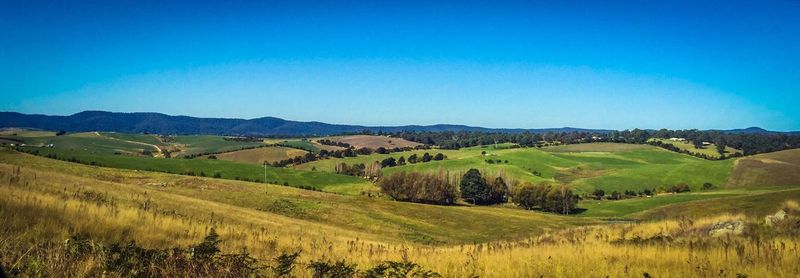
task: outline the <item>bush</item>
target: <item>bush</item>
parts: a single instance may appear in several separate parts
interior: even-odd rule
[[[424,269],[415,263],[404,261],[402,262],[386,261],[364,272],[364,277],[372,278],[395,277],[411,277],[426,278],[441,277],[441,275],[432,271]]]
[[[684,183],[679,183],[681,184],[674,185],[670,187],[667,191],[669,192],[676,193],[690,192],[691,190],[688,184]]]
[[[605,194],[605,191],[601,189],[596,189],[592,194],[595,198],[595,199],[599,200],[602,199]]]
[[[355,264],[347,264],[345,261],[341,260],[334,263],[327,261],[314,261],[310,262],[307,268],[313,271],[312,277],[317,278],[325,278],[329,277],[334,278],[340,278],[355,277],[357,273],[356,266]]]
[[[283,253],[274,259],[276,265],[272,267],[274,277],[292,277],[291,273],[292,273],[295,267],[296,261],[300,254],[300,251],[293,252],[287,252]]]

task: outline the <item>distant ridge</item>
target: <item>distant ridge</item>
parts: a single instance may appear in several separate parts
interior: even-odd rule
[[[133,133],[172,134],[243,135],[274,136],[311,136],[316,135],[321,136],[360,132],[368,129],[373,132],[428,131],[434,132],[447,131],[472,131],[518,133],[527,132],[536,133],[581,131],[599,133],[606,133],[612,130],[571,128],[572,127],[535,129],[502,129],[477,127],[462,125],[439,124],[435,125],[377,126],[343,125],[318,122],[305,122],[293,121],[272,117],[265,117],[253,119],[209,118],[203,118],[184,116],[175,116],[158,113],[141,112],[131,113],[124,113],[100,111],[86,111],[67,116],[54,116],[34,114],[26,114],[14,112],[0,112],[0,127],[34,128],[48,130],[61,130],[71,132],[101,131]]]
[[[574,132],[608,133],[614,130],[602,129],[586,129],[569,127],[532,129],[510,128],[490,128],[448,124],[392,126],[370,126],[331,124],[313,121],[309,122],[292,121],[273,117],[265,117],[253,119],[217,118],[204,118],[185,116],[177,116],[146,112],[126,113],[99,111],[85,111],[67,116],[54,116],[35,114],[26,114],[14,112],[0,112],[0,128],[14,127],[50,130],[61,130],[71,132],[102,131],[132,133],[175,134],[179,135],[194,134],[221,135],[287,136],[321,136],[360,132],[366,130],[374,132],[427,131],[431,132],[452,131],[468,131],[518,133]],[[729,133],[750,134],[780,133],[756,127],[720,131]],[[790,132],[786,134],[800,134],[800,132]]]

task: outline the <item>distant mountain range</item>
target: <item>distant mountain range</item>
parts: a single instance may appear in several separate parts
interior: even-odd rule
[[[305,122],[293,121],[272,117],[265,117],[253,119],[203,118],[184,116],[175,116],[158,113],[123,113],[100,111],[86,111],[67,116],[55,116],[9,112],[0,112],[0,128],[12,127],[51,130],[61,130],[71,132],[102,131],[132,133],[172,134],[178,135],[195,134],[218,135],[291,136],[321,136],[360,132],[366,130],[374,132],[425,131],[435,132],[446,131],[471,131],[517,133],[527,132],[536,133],[581,131],[597,133],[605,133],[613,130],[572,128],[512,129],[487,128],[462,125],[436,124],[438,125],[376,126],[344,125],[316,122]],[[751,128],[726,131],[734,133],[773,133],[760,128]]]

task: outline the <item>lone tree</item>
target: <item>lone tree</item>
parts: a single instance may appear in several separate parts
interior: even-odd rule
[[[473,204],[483,204],[489,201],[492,192],[477,169],[469,169],[463,176],[460,185],[462,199]]]

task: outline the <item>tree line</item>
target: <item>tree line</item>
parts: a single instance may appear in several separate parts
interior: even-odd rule
[[[589,132],[583,131],[532,133],[528,132],[516,133],[483,132],[473,131],[416,132],[400,132],[389,134],[392,136],[428,145],[436,145],[443,149],[454,149],[499,143],[515,143],[525,147],[539,147],[548,144],[569,144],[599,142],[607,142],[645,144],[652,138],[683,138],[696,145],[700,145],[704,142],[714,143],[723,151],[725,146],[741,150],[745,156],[794,148],[800,148],[800,135],[783,133],[738,133],[719,131],[703,131],[695,129],[683,130],[670,130],[666,129],[654,130],[633,129],[620,131],[598,132]]]
[[[381,167],[389,167],[402,166],[408,164],[424,163],[432,161],[440,161],[446,159],[445,155],[441,153],[437,153],[436,155],[432,155],[426,151],[421,157],[416,154],[411,154],[407,159],[403,156],[401,156],[397,159],[390,157],[383,159],[380,163]]]

